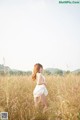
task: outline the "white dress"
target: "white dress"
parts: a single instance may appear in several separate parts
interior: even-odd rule
[[[33,96],[35,97],[39,97],[40,96],[44,93],[45,97],[46,96],[48,95],[48,91],[45,85],[44,84],[40,85],[38,85],[40,76],[40,74],[43,79],[43,82],[45,82],[45,78],[41,73],[37,73],[36,75],[36,79],[37,83],[35,88],[33,92]]]

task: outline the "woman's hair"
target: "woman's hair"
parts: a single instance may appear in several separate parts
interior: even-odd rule
[[[36,78],[36,73],[39,73],[40,72],[40,68],[44,68],[43,67],[40,63],[36,63],[34,66],[34,67],[32,75],[32,80],[35,80]]]

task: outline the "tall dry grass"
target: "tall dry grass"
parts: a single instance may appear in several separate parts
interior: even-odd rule
[[[43,114],[42,110],[42,106],[39,105],[39,108],[36,110],[34,106],[33,95],[33,91],[36,84],[36,82],[34,82],[31,80],[31,76],[0,76],[0,112],[8,111],[9,120],[80,120],[80,76],[74,75],[68,74],[70,75],[60,76],[44,76],[46,77],[47,87],[49,93],[47,97],[48,106],[49,106],[47,111]]]

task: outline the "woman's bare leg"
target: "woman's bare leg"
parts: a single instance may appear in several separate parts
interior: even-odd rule
[[[47,102],[46,97],[43,93],[41,96],[41,100],[44,106],[44,108],[47,108],[48,106]]]
[[[38,106],[39,101],[40,103],[39,97],[34,97],[34,101],[36,109]]]

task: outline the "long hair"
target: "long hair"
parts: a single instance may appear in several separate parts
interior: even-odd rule
[[[32,75],[32,79],[33,81],[36,80],[36,73],[39,73],[40,72],[40,68],[44,68],[43,67],[40,63],[36,63],[34,66],[34,67]]]

